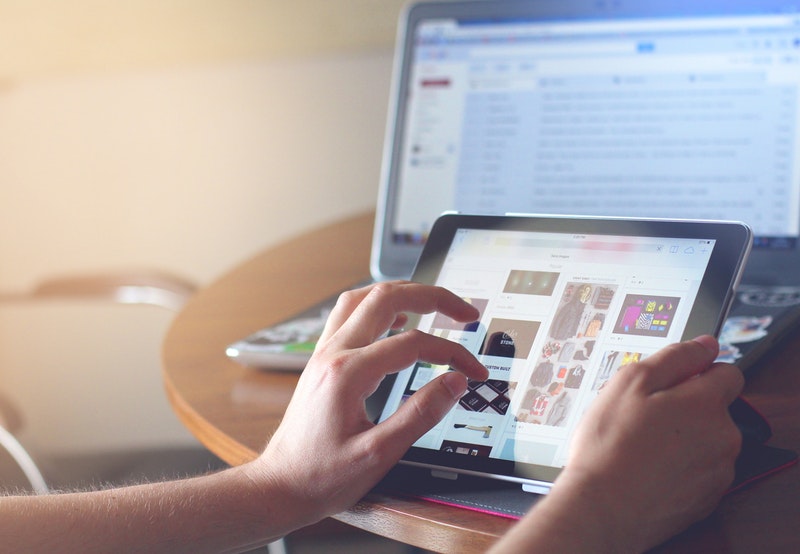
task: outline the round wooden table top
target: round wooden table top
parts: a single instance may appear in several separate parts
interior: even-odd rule
[[[270,324],[275,323],[368,277],[373,215],[366,214],[325,226],[273,247],[245,262],[196,294],[176,317],[163,344],[164,381],[168,397],[179,418],[204,445],[229,464],[238,465],[256,457],[278,425],[295,386],[298,374],[260,371],[245,368],[227,358],[224,350],[229,343]],[[783,552],[800,550],[800,533],[796,531],[800,515],[800,480],[795,466],[727,496],[712,516],[659,548],[663,552]],[[482,552],[513,524],[512,520],[430,502],[374,493],[335,518],[379,535],[437,552]],[[800,450],[800,338],[792,337],[776,351],[747,385],[746,396],[773,424],[774,436],[770,444]]]

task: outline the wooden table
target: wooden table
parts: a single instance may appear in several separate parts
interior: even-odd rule
[[[268,324],[276,322],[367,277],[372,223],[372,213],[329,225],[274,247],[243,263],[197,294],[174,320],[163,345],[164,379],[168,397],[181,420],[210,450],[233,466],[255,458],[279,423],[296,383],[296,375],[248,370],[225,358],[225,345]],[[658,552],[739,553],[800,551],[800,471],[794,466],[726,497],[711,517],[659,548]],[[370,495],[349,511],[336,515],[335,519],[393,539],[438,552],[482,552],[512,525],[511,520],[450,507],[384,495]],[[800,335],[782,345],[747,384],[746,397],[771,421],[774,429],[773,445],[800,450]]]

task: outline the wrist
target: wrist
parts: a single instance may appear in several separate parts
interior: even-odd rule
[[[280,537],[295,530],[317,522],[330,514],[324,512],[325,502],[307,495],[309,483],[299,483],[290,465],[269,461],[265,452],[259,458],[230,470],[237,472],[236,480],[241,482],[246,495],[263,520],[280,532]]]
[[[646,545],[639,540],[641,536],[636,526],[637,518],[630,517],[617,505],[616,498],[601,487],[596,487],[591,479],[582,480],[573,475],[563,474],[548,495],[540,499],[523,519],[505,536],[496,545],[492,553],[532,551],[578,554],[611,554],[641,552]]]
[[[639,552],[647,548],[642,538],[648,534],[642,532],[647,525],[646,520],[641,519],[641,514],[632,514],[628,512],[623,492],[611,490],[598,479],[591,476],[582,476],[565,472],[562,479],[556,482],[550,493],[540,504],[546,518],[559,533],[572,542],[567,550],[573,552],[612,553]]]

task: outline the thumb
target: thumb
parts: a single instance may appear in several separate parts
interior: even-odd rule
[[[377,426],[375,430],[380,432],[388,448],[395,449],[396,459],[400,458],[411,445],[440,421],[463,395],[467,389],[467,378],[462,374],[455,371],[449,371],[430,382],[416,392],[389,418]]]

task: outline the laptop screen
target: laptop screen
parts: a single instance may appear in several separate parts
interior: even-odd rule
[[[796,4],[776,1],[656,2],[542,0],[535,2],[481,2],[422,4],[410,8],[406,24],[395,108],[396,123],[388,142],[390,164],[384,170],[384,240],[409,253],[408,274],[434,220],[445,209],[477,214],[513,212],[742,220],[754,228],[756,249],[775,251],[795,250],[800,229],[800,94],[800,14]]]

